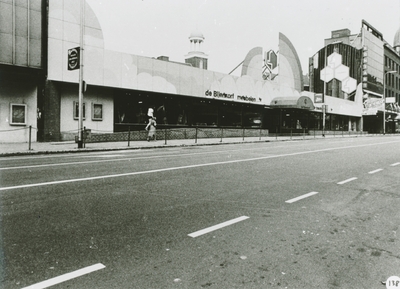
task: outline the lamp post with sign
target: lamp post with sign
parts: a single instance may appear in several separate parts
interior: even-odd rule
[[[385,115],[386,107],[386,78],[387,74],[395,73],[398,71],[388,71],[384,74],[383,85],[384,83],[383,92],[383,135],[385,135],[386,129],[386,113]]]
[[[78,148],[83,148],[83,94],[86,88],[86,84],[83,80],[83,69],[84,37],[84,0],[80,0],[80,4],[81,8],[80,13],[80,47],[72,48],[68,50],[68,70],[74,70],[79,69],[79,93],[78,114]]]

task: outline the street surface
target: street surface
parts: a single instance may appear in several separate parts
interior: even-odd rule
[[[400,187],[400,136],[384,136],[226,145],[204,146],[14,157],[0,157],[0,288],[8,288],[172,288],[385,288],[384,282],[391,276],[400,276]]]

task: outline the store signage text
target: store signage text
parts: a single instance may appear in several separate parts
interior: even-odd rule
[[[209,90],[208,89],[205,93],[206,96],[211,96],[219,98],[227,98],[232,99],[234,98],[234,94],[233,93],[231,94],[223,93],[219,91],[215,91],[215,89],[213,92]]]
[[[218,98],[223,98],[234,99],[234,93],[228,94],[229,93],[224,93],[219,91],[215,91],[207,90],[205,93],[206,96],[212,96]],[[238,95],[237,98],[237,100],[248,101],[252,102],[256,102],[257,100],[256,98],[249,96],[244,96]],[[261,102],[261,99],[260,100]]]
[[[253,97],[243,96],[239,96],[238,94],[237,99],[240,100],[247,101],[256,102],[256,99]]]
[[[363,104],[365,109],[377,108],[382,109],[383,107],[384,100],[379,98],[367,98],[369,99],[365,100]]]

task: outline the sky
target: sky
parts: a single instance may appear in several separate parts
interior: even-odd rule
[[[299,56],[304,75],[308,72],[308,59],[324,46],[324,39],[331,38],[331,31],[348,28],[354,35],[360,31],[362,18],[382,33],[385,40],[392,46],[396,31],[400,28],[400,0],[242,0],[86,0],[97,16],[101,25],[106,49],[149,57],[168,56],[170,61],[183,62],[190,49],[189,35],[194,31],[201,31],[205,37],[203,50],[208,56],[208,70],[215,71],[227,74],[243,61],[248,52],[255,47],[261,47],[265,50],[278,50],[279,32],[283,33],[293,44]],[[239,67],[232,75],[240,75],[241,68]]]

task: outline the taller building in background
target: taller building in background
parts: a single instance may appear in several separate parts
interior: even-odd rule
[[[189,38],[190,42],[190,52],[185,57],[185,63],[191,64],[194,67],[207,70],[208,64],[208,55],[204,53],[203,48],[204,40],[205,38],[201,32],[196,30],[196,31],[192,32]]]
[[[363,19],[359,33],[353,35],[349,29],[344,29],[332,31],[331,38],[325,39],[325,46],[316,54],[310,58],[310,91],[316,93],[316,100],[328,105],[328,112],[334,113],[330,104],[334,99],[342,99],[346,101],[355,103],[354,110],[347,112],[346,114],[354,115],[357,128],[370,132],[382,132],[384,110],[387,124],[386,128],[388,132],[392,132],[396,129],[394,119],[399,111],[400,75],[400,57],[396,49],[396,36],[394,47],[384,40],[383,34]],[[385,96],[388,101],[384,108]],[[327,123],[333,125],[332,120]],[[384,93],[384,80],[386,89]],[[357,103],[361,104],[360,108]]]

